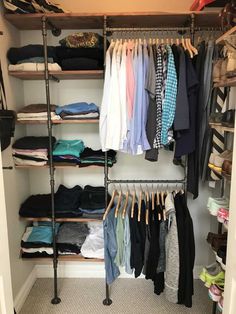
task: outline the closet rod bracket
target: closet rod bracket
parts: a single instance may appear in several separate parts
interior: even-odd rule
[[[56,76],[49,74],[51,80],[52,80],[58,83],[60,82],[60,78],[59,80]]]
[[[46,21],[48,25],[51,29],[52,34],[56,37],[60,36],[61,34],[61,29],[56,27],[47,17]]]

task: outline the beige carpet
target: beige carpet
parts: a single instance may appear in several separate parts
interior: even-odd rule
[[[208,298],[207,294],[207,290],[199,280],[195,280],[195,295],[193,299],[193,306],[190,310],[182,306],[169,303],[163,296],[156,296],[153,292],[153,283],[144,279],[119,279],[112,285],[111,296],[113,302],[111,306],[104,306],[102,303],[105,293],[105,287],[104,280],[100,279],[59,279],[59,292],[62,302],[58,305],[52,305],[50,302],[52,294],[53,282],[51,279],[38,279],[32,289],[20,313],[21,314],[68,314],[89,313],[94,314],[98,313],[125,314],[173,314],[171,313],[180,314],[184,313],[199,314],[210,314],[212,309],[212,304]]]

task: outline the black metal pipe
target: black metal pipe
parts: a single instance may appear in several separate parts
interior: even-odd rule
[[[117,180],[109,179],[107,180],[108,184],[150,184],[154,183],[153,184],[157,183],[162,184],[185,184],[186,180],[187,179],[173,180]]]
[[[106,208],[108,205],[108,156],[106,151],[105,153],[105,158],[104,173],[104,177],[105,195],[105,202]],[[105,64],[107,45],[107,18],[108,17],[104,16],[103,36],[104,44],[103,42],[104,56],[104,77],[105,75],[105,68],[106,64]],[[112,304],[112,300],[110,299],[109,286],[106,281],[105,287],[106,291],[106,297],[103,301],[103,304],[107,306],[111,305]]]
[[[55,183],[54,176],[54,170],[52,153],[53,149],[52,144],[52,125],[50,105],[50,95],[49,76],[48,65],[47,42],[47,30],[46,26],[47,20],[46,16],[42,16],[42,33],[43,37],[44,55],[44,61],[45,69],[44,73],[45,83],[46,94],[47,112],[47,124],[49,140],[49,170],[50,176],[51,198],[52,220],[53,247],[53,258],[54,280],[54,296],[50,303],[55,304],[59,304],[62,300],[58,297],[57,280],[57,268],[58,260],[57,256],[56,239],[56,228],[55,215],[54,192],[54,187]]]

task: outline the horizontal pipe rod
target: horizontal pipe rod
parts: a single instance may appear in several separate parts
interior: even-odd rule
[[[190,29],[190,27],[178,27],[160,28],[161,27],[155,28],[138,28],[134,27],[128,28],[116,28],[108,27],[107,26],[106,31],[111,32],[117,32],[128,31],[132,32],[139,31],[156,31],[156,32],[160,31],[160,32],[164,31],[168,32],[173,31],[189,31]],[[195,26],[194,31],[222,31],[222,28],[220,27],[196,27]]]
[[[116,183],[119,184],[129,184],[134,183],[132,184],[138,183],[136,184],[156,183],[165,184],[163,183],[171,184],[175,184],[179,183],[180,184],[184,184],[186,182],[186,178],[178,180],[117,180],[107,179],[108,184]]]
[[[144,28],[131,28],[117,28],[107,27],[106,30],[111,32],[124,31],[182,31],[186,30],[184,31],[191,29],[188,27],[178,27],[162,28]]]

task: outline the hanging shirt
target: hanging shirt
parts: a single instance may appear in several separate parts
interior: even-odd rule
[[[127,42],[124,42],[122,46],[120,66],[118,73],[119,75],[119,86],[120,96],[121,124],[120,145],[120,149],[123,149],[124,141],[126,140],[127,134],[127,127],[128,129],[127,122],[127,91],[126,70],[126,66],[127,62],[126,60]]]
[[[157,109],[156,114],[156,134],[153,145],[154,148],[160,148],[161,146],[161,138],[162,118],[162,94],[163,74],[163,69],[162,56],[161,51],[159,46],[157,49],[157,54],[156,73],[156,91],[155,89],[156,97],[156,105]]]
[[[149,98],[148,93],[145,87],[146,87],[146,83],[148,74],[149,64],[150,60],[149,59],[148,51],[146,42],[144,42],[143,47],[143,82],[142,91],[143,89],[142,98],[142,111],[141,115],[142,119],[141,132],[141,142],[142,150],[145,151],[151,148],[151,147],[148,141],[146,131],[147,118],[147,114],[149,102]]]
[[[134,98],[135,86],[135,82],[133,64],[133,59],[132,52],[134,47],[134,43],[131,41],[129,41],[127,45],[127,49],[126,66],[126,89],[127,101],[128,119],[131,120],[133,112]]]
[[[118,72],[119,58],[118,51],[120,43],[117,41],[114,48],[112,56],[111,69],[111,80],[109,92],[109,97],[108,99],[109,103],[107,117],[107,124],[106,143],[105,145],[106,149],[110,149],[119,150],[120,146],[121,123],[120,97],[119,88],[119,79]]]
[[[177,77],[174,60],[173,54],[170,46],[166,46],[168,54],[167,76],[165,95],[164,104],[163,102],[162,121],[161,138],[161,142],[164,146],[168,144],[168,131],[169,129],[172,125],[174,120],[175,112],[176,101],[177,89]]]
[[[103,95],[100,112],[99,127],[100,140],[102,149],[102,151],[106,151],[106,144],[107,124],[107,115],[109,102],[109,98],[111,78],[111,54],[115,45],[115,42],[112,42],[109,47],[106,53],[106,58],[105,62],[106,66],[105,73],[105,78],[103,91]]]

